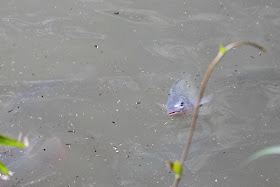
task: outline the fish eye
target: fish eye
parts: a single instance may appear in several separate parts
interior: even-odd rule
[[[185,105],[184,104],[184,102],[181,102],[181,106]]]

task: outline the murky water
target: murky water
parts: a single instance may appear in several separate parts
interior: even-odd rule
[[[213,94],[213,100],[202,107],[189,156],[184,168],[184,174],[179,186],[278,186],[279,159],[275,157],[261,159],[244,168],[238,166],[246,158],[260,149],[272,145],[279,144],[279,122],[280,96],[279,52],[280,3],[276,1],[183,1],[179,2],[145,1],[136,2],[128,0],[108,1],[98,0],[64,1],[6,1],[1,3],[0,14],[0,111],[0,126],[2,134],[17,137],[19,132],[30,135],[31,145],[27,150],[2,147],[1,152],[1,160],[8,165],[15,174],[9,181],[0,181],[0,186],[170,186],[175,178],[166,166],[166,160],[179,160],[186,141],[191,121],[191,116],[169,116],[157,105],[166,103],[169,91],[174,81],[186,74],[191,75],[198,89],[207,67],[217,53],[219,45],[241,40],[249,40],[262,45],[269,51],[260,55],[258,50],[246,46],[235,49],[229,52],[215,70],[207,87],[205,95]]]

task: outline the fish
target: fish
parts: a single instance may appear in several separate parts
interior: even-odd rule
[[[197,90],[195,85],[193,81],[191,79],[191,75],[187,75],[175,81],[170,90],[166,106],[167,114],[171,116],[176,115],[186,114],[190,114],[192,112],[196,105],[198,98]],[[212,95],[205,97],[201,99],[200,105],[204,104],[211,101],[212,99]]]

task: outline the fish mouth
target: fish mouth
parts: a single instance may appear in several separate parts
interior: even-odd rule
[[[174,112],[169,112],[168,115],[172,116],[173,115],[177,115],[181,113],[178,111],[172,111]]]
[[[174,112],[170,112],[167,114],[171,116],[178,115],[182,115],[187,114],[187,111],[172,111]]]

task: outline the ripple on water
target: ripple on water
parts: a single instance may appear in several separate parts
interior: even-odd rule
[[[195,55],[196,57],[198,52],[196,48],[190,45],[188,45],[185,43],[171,39],[166,39],[168,40],[164,40],[160,41],[154,40],[152,46],[143,47],[153,55],[160,56],[167,58],[184,60],[188,59],[190,55]]]
[[[107,37],[103,34],[97,33],[89,31],[85,28],[77,26],[73,26],[71,22],[70,24],[71,19],[69,18],[60,17],[54,18],[48,18],[44,20],[36,21],[28,21],[24,19],[15,17],[4,17],[6,18],[2,18],[2,20],[6,26],[18,32],[33,33],[33,31],[36,35],[40,36],[44,36],[48,35],[53,36],[59,35],[57,36],[62,36],[74,39],[83,39],[81,38],[94,39],[103,40]]]
[[[134,9],[123,9],[119,10],[115,9],[103,9],[101,10],[96,10],[96,12],[101,14],[104,15],[110,16],[117,19],[120,19],[127,22],[135,24],[157,24],[167,26],[171,24],[171,20],[160,15],[155,11],[150,10]]]

